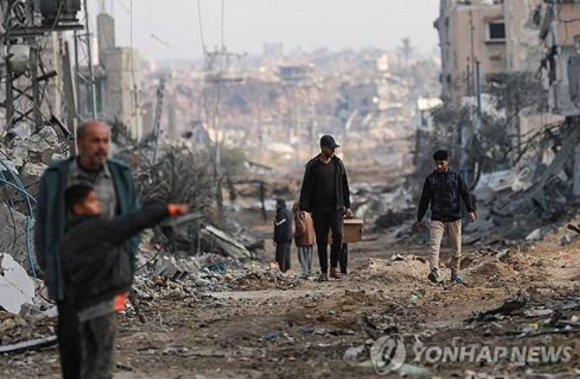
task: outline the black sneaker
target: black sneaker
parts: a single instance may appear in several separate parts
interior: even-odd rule
[[[316,280],[318,282],[325,282],[329,281],[328,274],[325,273],[321,273]]]
[[[438,283],[439,281],[439,271],[437,268],[433,268],[429,274],[428,277],[429,280],[434,283]]]
[[[468,286],[468,285],[463,279],[462,275],[458,273],[452,273],[451,276],[451,282],[464,285],[464,286]]]

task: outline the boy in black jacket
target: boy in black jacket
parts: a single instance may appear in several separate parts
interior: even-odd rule
[[[81,184],[69,187],[65,193],[65,200],[72,217],[62,248],[63,267],[67,293],[71,298],[79,316],[81,337],[82,360],[81,379],[112,379],[115,362],[115,340],[117,325],[117,312],[125,309],[126,293],[130,288],[133,280],[130,258],[122,246],[132,237],[144,229],[155,226],[169,216],[174,216],[187,213],[189,208],[184,205],[166,205],[158,204],[146,207],[139,211],[111,219],[101,218],[101,204],[92,186]]]
[[[448,233],[452,250],[451,269],[451,280],[455,282],[464,283],[459,271],[461,259],[462,237],[461,202],[462,200],[467,208],[469,220],[473,223],[476,219],[475,209],[466,184],[460,175],[449,167],[449,159],[448,152],[444,150],[438,150],[434,155],[435,170],[426,179],[424,185],[417,216],[416,228],[421,231],[424,227],[423,220],[430,203],[431,207],[431,250],[429,258],[430,270],[428,279],[436,284],[439,280],[439,265],[440,247],[444,232]]]
[[[286,273],[291,267],[291,246],[293,238],[293,228],[292,224],[293,216],[292,212],[287,208],[286,203],[283,199],[278,199],[276,205],[276,214],[274,222],[274,234],[273,238],[276,249],[276,261],[278,264],[281,272]]]

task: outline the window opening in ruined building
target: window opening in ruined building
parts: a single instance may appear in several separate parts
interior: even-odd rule
[[[503,21],[501,22],[490,22],[488,25],[488,39],[491,41],[503,41],[507,38],[506,37],[505,23]]]

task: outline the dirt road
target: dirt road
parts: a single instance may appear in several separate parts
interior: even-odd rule
[[[417,246],[396,246],[379,235],[372,235],[367,242],[352,245],[352,273],[342,280],[324,283],[296,280],[296,285],[282,290],[268,283],[253,283],[258,290],[214,293],[197,291],[189,295],[165,296],[143,304],[142,310],[147,322],[142,323],[135,317],[122,317],[118,347],[118,378],[132,379],[147,378],[379,378],[371,363],[369,352],[374,340],[382,336],[400,334],[404,339],[407,355],[405,370],[426,370],[424,377],[468,377],[469,370],[492,377],[505,374],[508,378],[533,377],[534,373],[567,373],[570,378],[579,376],[580,325],[574,316],[580,315],[578,243],[560,249],[552,241],[524,251],[514,248],[490,251],[483,249],[466,253],[464,273],[473,286],[431,284],[426,279],[427,268]],[[504,358],[495,363],[443,362],[435,356],[412,363],[418,342],[427,347],[458,346],[519,347],[550,346],[573,349],[570,358],[547,364],[531,364],[521,368]],[[56,348],[46,350],[0,357],[0,378],[59,378]],[[477,313],[500,307],[507,299],[525,299],[526,303],[510,311],[489,315],[481,314],[471,322],[466,321]],[[562,310],[536,317],[529,313],[542,308]],[[393,252],[401,254],[405,259],[392,261]],[[563,321],[571,323],[568,327],[561,326]],[[394,372],[384,377],[399,377]]]

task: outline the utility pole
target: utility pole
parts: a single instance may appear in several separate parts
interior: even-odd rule
[[[88,4],[87,0],[83,0],[84,16],[84,30],[79,32],[75,31],[74,40],[75,64],[76,76],[77,96],[81,99],[82,89],[85,89],[87,95],[84,99],[90,99],[88,114],[86,114],[86,102],[78,101],[79,111],[77,115],[79,125],[88,119],[98,119],[95,79],[94,72],[94,63],[92,53],[92,36],[90,26],[90,17],[88,9]],[[82,66],[87,66],[87,74],[83,73],[81,69]]]
[[[72,0],[65,3],[57,0],[44,0],[39,3],[39,8],[35,9],[36,0],[19,1],[13,0],[0,0],[3,12],[3,26],[5,33],[0,36],[0,42],[6,52],[4,77],[6,97],[5,101],[1,105],[6,111],[6,130],[12,131],[21,126],[30,127],[30,132],[35,132],[42,128],[44,123],[51,123],[56,116],[52,113],[51,99],[47,99],[47,90],[49,83],[59,74],[54,70],[48,70],[42,59],[42,54],[45,44],[38,43],[44,38],[49,37],[55,32],[62,32],[70,30],[80,30],[83,26],[78,24],[75,16],[77,11],[76,2]],[[43,111],[44,104],[48,105],[48,111]]]
[[[214,155],[213,159],[214,169],[214,180],[217,184],[217,203],[221,209],[221,180],[220,176],[221,158],[221,145],[222,143],[220,134],[222,131],[220,123],[221,117],[221,99],[223,86],[232,83],[240,83],[245,80],[238,72],[236,75],[232,69],[232,59],[236,58],[240,63],[242,55],[229,52],[224,45],[219,49],[215,49],[214,52],[205,52],[204,77],[205,86],[204,89],[204,106],[206,119],[214,133]]]
[[[77,112],[77,93],[75,93],[75,82],[73,72],[71,65],[71,57],[69,43],[65,41],[64,46],[63,68],[64,84],[64,89],[67,112],[67,123],[72,136],[69,147],[69,155],[72,156],[76,155],[76,130],[78,117]]]
[[[159,143],[161,124],[161,120],[163,108],[163,104],[165,89],[166,81],[166,77],[165,75],[160,78],[159,86],[156,95],[157,99],[153,129],[154,144],[153,157],[153,164],[157,163],[157,159]]]

